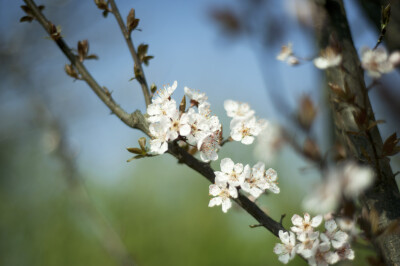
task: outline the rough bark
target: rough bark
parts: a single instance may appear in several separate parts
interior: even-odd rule
[[[333,40],[340,45],[343,58],[342,67],[330,68],[326,70],[327,81],[343,88],[347,86],[356,99],[354,105],[345,104],[331,100],[330,105],[333,113],[336,133],[344,145],[350,157],[373,167],[376,173],[376,181],[373,187],[361,197],[362,204],[370,214],[377,213],[378,227],[372,234],[372,241],[375,247],[387,265],[400,265],[400,233],[386,230],[394,225],[398,226],[400,214],[400,195],[389,161],[382,156],[382,149],[383,143],[377,126],[367,129],[360,129],[360,125],[355,122],[353,111],[365,112],[367,124],[371,125],[376,121],[365,84],[362,70],[357,52],[354,46],[342,0],[327,0],[325,1],[314,1],[316,8],[314,13],[315,29],[319,47],[323,49],[330,45]],[[335,96],[331,95],[331,99]]]

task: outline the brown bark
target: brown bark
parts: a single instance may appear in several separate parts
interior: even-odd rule
[[[343,59],[342,67],[330,68],[326,70],[327,82],[343,87],[347,86],[355,98],[353,104],[348,104],[331,100],[330,105],[333,113],[336,133],[345,146],[350,157],[373,167],[376,173],[376,181],[373,187],[366,192],[361,198],[362,204],[370,214],[377,213],[378,228],[372,232],[372,241],[375,247],[387,265],[400,265],[400,233],[387,230],[389,227],[398,226],[400,215],[400,195],[389,161],[382,156],[382,149],[383,143],[377,126],[366,129],[376,121],[366,88],[363,73],[357,52],[354,46],[342,0],[328,0],[324,1],[314,1],[316,8],[314,13],[315,29],[318,42],[320,49],[324,49],[331,44],[332,40],[340,45]],[[364,124],[355,122],[353,111],[366,115]],[[331,95],[332,100],[336,96]]]

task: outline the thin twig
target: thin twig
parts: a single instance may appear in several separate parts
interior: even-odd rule
[[[98,96],[122,122],[132,128],[138,129],[148,135],[149,135],[148,124],[145,118],[140,111],[136,111],[132,114],[127,113],[118,105],[114,101],[98,84],[83,65],[72,53],[70,49],[61,37],[55,40],[55,41],[63,52],[77,69],[89,86]],[[282,226],[282,225],[271,218],[266,214],[253,202],[245,196],[241,194],[239,194],[238,198],[234,200],[245,210],[267,229],[276,236],[278,236],[280,230],[287,231]],[[183,149],[173,143],[169,143],[169,147],[168,152],[182,162],[206,178],[213,183],[215,177],[214,172],[208,163],[204,163],[198,160]],[[50,23],[43,15],[36,5],[33,0],[23,0],[28,5],[39,22],[46,30],[50,34],[49,29]]]
[[[112,10],[111,11],[115,17],[123,34],[123,35],[135,64],[141,74],[141,78],[136,78],[139,83],[140,83],[145,100],[146,106],[147,107],[150,103],[151,102],[149,90],[145,76],[142,66],[142,64],[137,54],[129,32],[121,16],[117,6],[114,0],[109,0],[110,5]]]

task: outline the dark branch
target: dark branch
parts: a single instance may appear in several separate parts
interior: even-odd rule
[[[103,102],[109,107],[111,111],[127,125],[132,128],[138,129],[148,135],[149,135],[148,124],[145,118],[140,111],[136,111],[132,114],[127,113],[113,101],[109,93],[100,87],[87,70],[71,51],[61,37],[55,40],[55,41],[63,52],[77,69],[82,77]],[[286,231],[280,223],[275,221],[266,214],[253,202],[249,200],[246,196],[239,194],[239,197],[235,201],[261,224],[277,237],[280,229]],[[206,163],[201,162],[174,143],[169,143],[169,148],[168,152],[175,157],[181,162],[185,164],[202,175],[213,183],[215,177],[213,169]],[[50,35],[49,26],[52,25],[42,14],[36,5],[32,0],[24,0],[27,5],[32,9],[33,13],[39,22],[46,30]]]

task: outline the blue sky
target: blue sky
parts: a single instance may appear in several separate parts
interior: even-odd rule
[[[315,92],[320,86],[318,79],[319,72],[310,64],[293,68],[275,60],[279,47],[265,51],[253,38],[240,38],[234,41],[221,35],[221,31],[210,18],[209,12],[213,7],[229,6],[236,1],[213,1],[209,0],[183,1],[137,0],[139,1],[116,1],[124,19],[133,6],[136,10],[136,16],[141,19],[139,27],[143,31],[135,31],[132,37],[136,46],[141,43],[149,43],[149,54],[156,56],[144,70],[149,82],[160,86],[178,81],[178,89],[174,98],[178,101],[183,96],[183,87],[186,86],[206,92],[212,105],[212,109],[228,127],[223,108],[223,101],[228,98],[249,103],[256,111],[258,116],[282,122],[282,118],[271,106],[273,101],[266,89],[277,92],[285,92],[283,98],[292,104],[305,93],[310,92],[316,101],[321,100]],[[23,56],[30,56],[34,62],[30,70],[35,87],[44,87],[52,110],[56,115],[61,117],[66,126],[69,139],[78,152],[78,161],[82,168],[95,165],[95,168],[89,167],[98,176],[105,180],[112,180],[116,172],[129,170],[132,165],[125,162],[131,155],[124,151],[126,147],[134,146],[140,134],[123,125],[116,117],[109,115],[109,111],[83,82],[78,81],[74,82],[64,74],[63,68],[67,60],[52,42],[43,38],[45,34],[37,23],[23,24],[18,23],[18,18],[23,15],[19,7],[22,1],[1,1],[0,6],[0,29],[8,36],[12,36],[10,29],[22,32],[27,29],[31,31],[39,29],[38,40],[34,46],[23,42],[13,49]],[[127,111],[144,110],[144,103],[139,86],[135,81],[131,81],[133,64],[129,53],[116,22],[111,15],[105,20],[92,1],[66,1],[59,0],[39,2],[46,5],[45,14],[57,25],[61,23],[54,14],[66,10],[71,13],[62,21],[63,35],[70,46],[74,48],[78,40],[89,39],[90,51],[100,56],[98,61],[88,61],[86,65],[98,82],[113,92],[113,96]],[[315,54],[314,41],[297,29],[293,20],[287,20],[294,26],[287,36],[287,42],[293,42],[295,51],[300,55],[308,55]],[[346,1],[352,25],[363,25],[355,40],[358,47],[368,43],[371,47],[377,38],[372,32],[365,33],[365,22],[351,1]],[[287,16],[282,7],[283,0],[274,1],[278,13]],[[7,105],[15,109],[21,103],[17,96]]]

